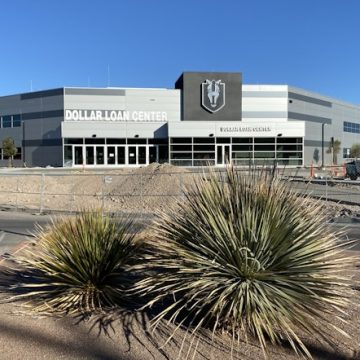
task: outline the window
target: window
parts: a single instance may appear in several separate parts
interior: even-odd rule
[[[107,144],[124,144],[126,143],[126,139],[122,138],[107,138]]]
[[[196,143],[211,144],[215,143],[215,138],[211,137],[207,138],[194,138],[193,142]]]
[[[252,144],[249,144],[245,145],[233,145],[232,147],[233,151],[251,151],[253,150],[253,146]]]
[[[103,138],[85,138],[85,144],[105,144],[105,139]]]
[[[351,148],[343,148],[343,158],[350,158]]]
[[[274,151],[275,149],[275,145],[273,144],[264,145],[260,144],[262,145],[255,144],[255,149],[253,150],[258,151]]]
[[[295,138],[281,137],[277,137],[276,141],[278,145],[279,144],[281,143],[284,144],[294,144],[292,143],[302,144],[302,138]]]
[[[83,144],[83,138],[67,138],[65,139],[64,140],[64,144]]]
[[[345,121],[343,125],[343,131],[345,132],[356,133],[360,133],[360,123],[356,123],[348,122]]]
[[[189,138],[171,138],[171,143],[176,144],[174,143],[179,144],[183,144],[190,143],[191,145],[192,141],[192,138],[191,137]]]
[[[12,117],[9,115],[5,116],[3,116],[2,119],[2,126],[3,128],[7,128],[11,127],[12,121]]]
[[[17,147],[17,152],[13,159],[16,160],[21,160],[22,156],[22,149],[21,147]]]
[[[16,115],[13,115],[13,127],[20,127],[21,125],[21,118],[20,114]]]
[[[64,146],[64,166],[71,166],[72,164],[73,159],[72,152],[72,146]]]
[[[168,139],[164,139],[158,138],[160,139],[148,139],[148,144],[160,144],[167,145],[168,143]]]
[[[196,151],[209,152],[207,151],[214,152],[215,150],[215,146],[211,144],[208,144],[204,145],[206,144],[198,145],[194,144],[194,151]]]
[[[268,143],[273,144],[275,142],[275,138],[264,138],[258,137],[260,138],[254,138],[254,142],[257,143],[264,144]]]
[[[218,137],[216,139],[216,143],[219,144],[228,143],[232,142],[229,140],[231,140],[230,138]]]
[[[0,126],[3,128],[20,127],[21,125],[21,115],[19,114],[15,114],[17,115],[2,115],[4,116],[0,117],[0,120],[2,120]]]
[[[232,142],[233,144],[238,143],[246,143],[250,144],[253,143],[253,138],[232,138]]]
[[[190,144],[188,145],[171,145],[171,151],[187,151],[191,152],[192,150],[192,145]]]

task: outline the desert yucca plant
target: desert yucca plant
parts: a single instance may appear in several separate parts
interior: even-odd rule
[[[342,276],[342,270],[351,267],[352,260],[343,253],[345,245],[339,245],[338,234],[329,232],[320,203],[305,197],[298,196],[290,189],[289,184],[262,174],[242,175],[229,166],[223,176],[212,172],[209,177],[197,178],[193,186],[185,191],[185,200],[180,202],[177,209],[168,214],[163,213],[155,226],[156,236],[153,247],[149,252],[147,266],[152,266],[155,272],[138,284],[139,291],[153,295],[147,306],[158,304],[164,307],[152,321],[155,327],[165,320],[175,323],[177,328],[186,327],[194,340],[201,328],[210,328],[214,333],[219,330],[229,332],[234,342],[248,333],[258,338],[265,355],[268,342],[275,344],[287,340],[296,352],[312,357],[298,334],[308,333],[321,335],[321,331],[314,321],[331,325],[325,315],[346,307],[350,290],[348,278]]]
[[[56,220],[49,226],[38,231],[36,245],[33,250],[29,250],[21,257],[15,256],[13,260],[18,264],[18,270],[24,275],[10,287],[10,291],[15,294],[12,299],[28,299],[34,310],[39,311],[63,313],[89,313],[126,303],[130,278],[129,267],[136,255],[137,246],[134,241],[134,233],[132,220],[124,220],[118,223],[112,222],[107,218],[102,216],[101,211],[83,211],[78,215],[71,217],[66,217]]]

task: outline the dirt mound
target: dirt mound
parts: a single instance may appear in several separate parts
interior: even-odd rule
[[[202,176],[201,172],[196,175],[193,171],[167,164],[154,163],[138,168],[114,169],[106,169],[106,173],[100,173],[96,170],[89,169],[69,171],[59,171],[55,173],[47,172],[35,174],[15,174],[0,176],[0,205],[15,208],[33,209],[35,211],[57,210],[62,211],[72,211],[90,207],[95,208],[104,207],[105,211],[114,212],[121,212],[152,213],[158,210],[163,210],[175,203],[175,199],[182,199],[183,189],[193,181],[194,176]],[[324,208],[327,212],[330,220],[339,217],[360,217],[360,206],[340,204],[324,201]]]
[[[148,212],[153,212],[158,209],[162,209],[174,202],[174,197],[179,198],[182,194],[183,185],[189,182],[192,176],[187,170],[170,165],[154,163],[148,166],[136,169],[130,174],[124,174],[114,177],[113,175],[111,181],[107,188],[106,195],[111,202],[119,204],[126,211],[130,211],[139,212],[143,211]]]

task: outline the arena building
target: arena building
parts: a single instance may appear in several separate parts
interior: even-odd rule
[[[167,162],[174,165],[187,167],[213,165],[222,166],[229,161],[238,166],[252,164],[274,164],[295,166],[331,164],[332,156],[326,152],[332,140],[340,140],[342,150],[338,157],[338,163],[342,163],[350,154],[350,148],[355,143],[360,143],[360,107],[338,100],[286,85],[242,85],[242,73],[214,72],[184,72],[176,82],[174,89],[133,88],[60,88],[0,97],[0,145],[5,137],[12,137],[18,150],[14,160],[14,166],[95,167],[125,167],[146,165],[153,162]],[[0,165],[6,166],[7,162],[1,149]]]

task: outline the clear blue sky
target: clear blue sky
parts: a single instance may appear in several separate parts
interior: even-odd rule
[[[85,86],[103,87],[108,85],[108,67],[110,71],[110,86],[131,87],[163,87],[172,88],[177,77],[184,71],[239,71],[243,73],[244,83],[273,84],[288,84],[360,104],[360,0],[139,0],[5,0],[0,2],[0,95],[29,91],[32,81],[32,89],[36,90],[66,86]]]

